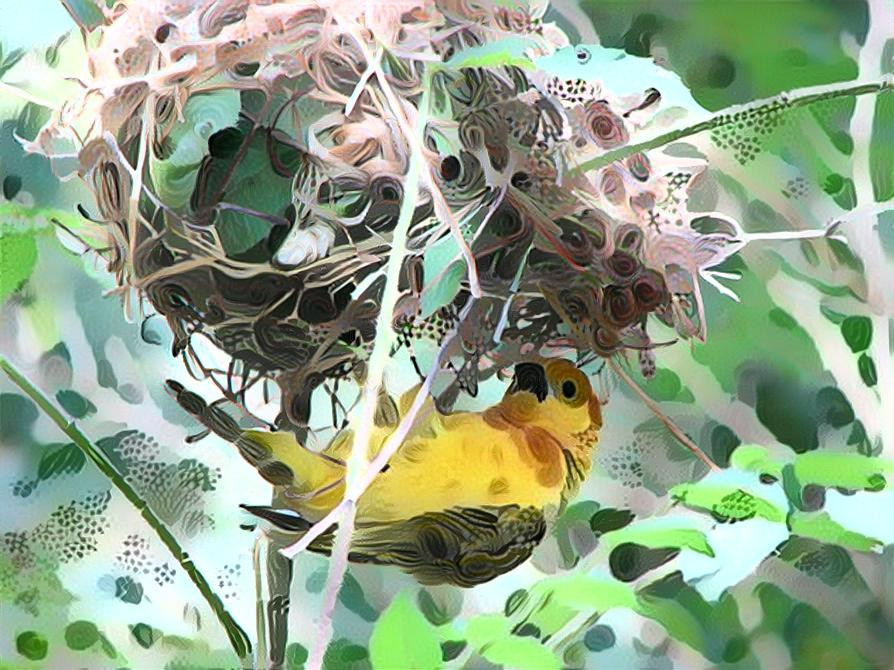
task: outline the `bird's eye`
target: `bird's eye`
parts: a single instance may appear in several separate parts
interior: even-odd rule
[[[583,47],[578,47],[575,52],[576,59],[579,64],[586,64],[590,60],[591,56],[589,50]]]
[[[565,398],[569,399],[573,399],[577,392],[577,388],[575,383],[571,380],[565,380],[562,385],[562,393]]]

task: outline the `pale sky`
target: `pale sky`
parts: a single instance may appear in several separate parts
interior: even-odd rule
[[[59,0],[0,0],[0,39],[4,52],[17,48],[25,48],[37,45],[50,45],[58,36],[76,26]]]

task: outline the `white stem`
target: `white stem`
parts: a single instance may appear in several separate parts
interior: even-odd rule
[[[16,86],[0,81],[0,90],[23,100],[49,109],[53,111],[57,111],[57,105],[47,100],[34,95]]]
[[[874,328],[870,352],[875,363],[878,376],[879,410],[866,408],[879,416],[878,433],[890,453],[894,439],[894,389],[891,385],[894,378],[889,322],[894,305],[891,295],[894,273],[886,257],[877,233],[878,216],[873,214],[849,227],[849,236],[852,246],[863,260],[867,287],[867,302]],[[853,179],[858,207],[869,208],[875,205],[869,154],[876,109],[876,97],[862,97],[857,100],[849,131],[854,143],[853,164]],[[863,78],[887,74],[892,64],[882,65],[882,56],[894,14],[889,0],[869,0],[870,29],[859,56],[859,75]]]
[[[341,518],[336,533],[317,637],[309,655],[308,668],[321,668],[324,654],[332,633],[332,616],[340,587],[347,568],[348,552],[355,519],[357,500],[385,463],[380,461],[379,469],[375,470],[376,459],[371,463],[367,460],[379,390],[383,382],[385,368],[394,338],[392,323],[395,304],[399,295],[399,277],[406,252],[406,242],[418,199],[420,178],[426,160],[422,151],[422,139],[427,121],[430,92],[430,80],[426,77],[413,136],[406,138],[412,149],[404,189],[404,196],[394,233],[386,270],[386,279],[376,326],[375,342],[367,367],[367,377],[363,390],[359,416],[356,422],[356,430],[346,468],[346,493],[341,505]],[[402,112],[394,108],[395,116]]]

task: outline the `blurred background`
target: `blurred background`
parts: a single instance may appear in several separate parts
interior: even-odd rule
[[[643,607],[610,609],[556,651],[566,668],[891,667],[894,649],[891,493],[831,485],[786,489],[754,471],[748,484],[780,509],[806,513],[798,527],[767,515],[703,514],[678,504],[668,492],[704,473],[637,396],[603,370],[598,387],[610,395],[593,476],[554,532],[526,565],[476,590],[421,587],[396,571],[352,566],[340,593],[326,668],[369,668],[369,634],[396,593],[408,592],[430,624],[460,623],[482,613],[510,614],[509,598],[523,589],[542,631],[564,618],[537,603],[538,585],[575,569],[628,583],[638,579],[654,557],[631,537],[627,555],[611,551],[598,536],[637,520],[676,516],[708,538],[713,556],[684,543],[670,548],[641,592]],[[77,182],[59,183],[42,157],[24,155],[16,138],[33,138],[47,112],[0,89],[0,230],[3,234],[0,282],[0,351],[73,418],[105,452],[179,539],[234,617],[254,637],[257,594],[253,553],[256,536],[237,504],[270,502],[270,487],[216,437],[188,444],[185,437],[199,431],[163,390],[168,377],[201,389],[170,354],[172,337],[161,317],[128,321],[103,265],[51,222],[75,222],[79,203],[91,209],[91,195]],[[193,586],[136,511],[20,389],[0,375],[0,667],[226,667],[237,663],[224,633]],[[723,468],[741,445],[760,444],[775,463],[813,452],[889,457],[878,369],[891,361],[876,361],[868,297],[879,278],[854,246],[828,241],[756,243],[718,269],[742,275],[731,284],[739,303],[706,286],[708,343],[682,342],[657,351],[658,374],[642,388]],[[698,102],[711,111],[796,88],[848,81],[858,77],[858,53],[871,27],[866,2],[825,0],[559,1],[546,14],[574,38],[657,58],[683,77]],[[707,208],[728,211],[750,232],[822,227],[829,199],[845,212],[857,206],[854,161],[868,153],[852,132],[857,100],[844,98],[803,111],[812,125],[790,122],[757,160],[722,160],[701,194]],[[77,73],[83,50],[68,13],[56,0],[0,0],[0,80],[33,82],[36,93],[47,70]],[[320,604],[327,562],[304,554],[295,561],[286,667],[302,668]],[[886,264],[894,254],[894,216],[889,212],[875,219],[856,216],[841,226],[875,225]],[[445,657],[470,668],[502,665],[479,650],[445,650]],[[416,378],[391,373],[389,388],[407,388]],[[891,167],[891,141],[872,159]],[[890,91],[875,113],[892,119]],[[315,417],[324,424],[326,408],[315,408]]]

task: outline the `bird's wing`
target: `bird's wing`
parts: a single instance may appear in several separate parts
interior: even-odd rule
[[[357,523],[352,538],[349,560],[353,562],[395,566],[414,576],[422,584],[448,583],[463,587],[471,587],[488,581],[516,567],[527,559],[546,534],[547,525],[543,512],[535,508],[510,505],[501,507],[459,508],[427,513],[402,521],[379,523]],[[242,505],[243,509],[273,524],[277,529],[293,533],[305,533],[313,525],[294,512],[269,507]],[[334,525],[310,544],[309,550],[326,555],[331,553],[336,526]]]
[[[546,523],[543,512],[535,508],[510,505],[501,507],[457,507],[438,512],[430,512],[402,521],[382,523],[358,523],[353,536],[349,558],[353,562],[397,566],[424,584],[448,583],[464,587],[471,587],[488,581],[514,568],[526,560],[545,535]],[[322,537],[314,549],[318,551],[331,549],[331,535],[326,541]]]

